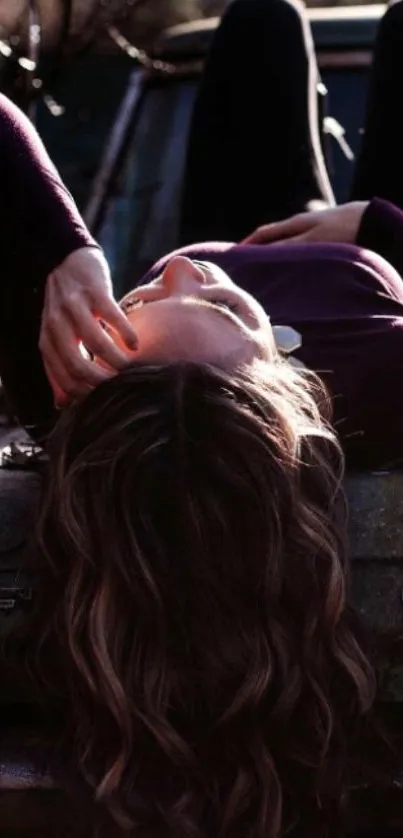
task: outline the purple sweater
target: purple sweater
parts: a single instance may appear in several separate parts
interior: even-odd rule
[[[385,465],[403,456],[403,281],[403,212],[385,202],[374,199],[366,212],[358,235],[357,246],[325,244],[321,245],[253,246],[213,243],[194,246],[181,251],[217,263],[237,282],[256,296],[270,315],[273,323],[293,325],[302,335],[303,345],[298,355],[305,364],[320,373],[334,396],[335,423],[351,462],[368,465]],[[0,316],[0,371],[12,394],[24,402],[25,415],[34,412],[35,398],[25,410],[40,359],[36,343],[44,288],[47,276],[69,253],[83,246],[96,246],[79,214],[71,196],[62,183],[29,121],[5,97],[0,97],[0,220],[3,272],[9,281],[0,283],[1,301],[8,316]],[[25,299],[25,324],[16,342],[12,309],[15,300]],[[163,266],[166,256],[146,275],[150,280]],[[14,296],[4,292],[14,287]],[[16,276],[19,282],[18,288],[12,284]]]

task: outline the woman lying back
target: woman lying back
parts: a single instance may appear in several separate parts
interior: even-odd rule
[[[36,617],[30,629],[40,675],[61,712],[64,748],[87,789],[110,818],[103,831],[110,838],[115,827],[137,836],[282,838],[285,834],[323,838],[340,834],[339,816],[374,698],[374,678],[348,608],[349,586],[342,491],[343,459],[329,420],[331,407],[323,385],[313,372],[295,370],[278,352],[271,326],[291,325],[298,333],[296,357],[322,377],[332,395],[342,441],[354,462],[383,464],[401,456],[400,405],[403,297],[399,272],[400,211],[378,201],[348,209],[346,245],[203,245],[161,261],[124,303],[127,317],[95,304],[91,283],[82,272],[94,244],[69,197],[26,127],[13,112],[5,134],[19,185],[4,208],[6,275],[23,283],[3,282],[7,303],[1,310],[0,367],[24,423],[42,422],[51,401],[37,345],[46,284],[41,346],[48,376],[79,400],[61,416],[49,445],[50,473],[36,537],[35,564],[39,592]],[[129,319],[139,341],[136,352],[116,351],[115,332],[103,333],[96,319],[107,320],[129,343]],[[124,367],[117,376],[78,355],[80,339],[114,368]],[[21,218],[26,218],[26,247],[20,248]],[[380,257],[351,245],[355,241],[380,252]]]

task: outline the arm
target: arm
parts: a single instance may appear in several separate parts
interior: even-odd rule
[[[350,243],[371,250],[386,259],[403,278],[403,212],[396,206],[378,198],[374,198],[369,202],[352,202],[325,210],[303,213],[282,221],[262,226],[252,233],[243,243],[248,244],[268,244],[276,242],[290,243],[294,242],[303,243]]]
[[[372,250],[386,259],[397,271],[403,278],[403,211],[389,202],[375,198],[369,204],[363,215],[355,242],[360,246]]]
[[[84,247],[98,247],[81,217],[72,197],[62,181],[49,157],[39,136],[26,116],[4,96],[0,95],[0,214],[7,217],[7,224],[12,236],[2,242],[2,247],[8,249],[8,262],[21,262],[19,251],[23,243],[25,262],[29,260],[37,281],[44,287],[48,275],[74,251]],[[25,284],[30,282],[30,273],[20,278]]]
[[[38,345],[46,282],[51,271],[76,249],[95,244],[80,218],[73,200],[65,189],[52,164],[39,137],[25,115],[4,96],[0,95],[0,239],[1,249],[0,300],[0,375],[13,409],[23,424],[45,426],[52,421],[53,407],[53,394],[45,373]]]
[[[127,344],[132,345],[135,337],[128,321],[114,300],[109,270],[101,251],[87,229],[71,196],[61,180],[33,126],[20,110],[4,97],[0,95],[0,375],[19,418],[25,424],[46,423],[53,407],[53,395],[48,380],[59,403],[85,392],[127,362],[127,356],[106,334],[99,322],[100,318],[115,328]],[[80,341],[109,365],[110,372],[83,358],[79,350]]]

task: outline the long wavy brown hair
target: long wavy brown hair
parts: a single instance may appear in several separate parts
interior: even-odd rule
[[[63,415],[50,443],[50,474],[37,531],[35,557],[42,592],[37,615],[39,638],[38,668],[65,707],[67,746],[87,787],[124,833],[182,838],[275,838],[294,833],[313,838],[333,835],[348,783],[350,745],[374,698],[374,675],[355,633],[349,609],[341,451],[328,422],[330,405],[318,380],[279,361],[263,374],[258,369],[230,374],[212,367],[188,363],[156,366],[133,366],[101,386]]]

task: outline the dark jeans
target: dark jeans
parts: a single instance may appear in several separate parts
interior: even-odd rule
[[[182,210],[181,244],[207,240],[239,240],[259,224],[285,217],[308,208],[310,201],[317,200],[332,203],[334,199],[324,164],[319,131],[317,85],[319,77],[310,27],[301,5],[291,0],[236,0],[229,6],[215,35],[196,102],[191,126]]]
[[[357,160],[351,193],[351,199],[369,199],[375,196],[384,198],[403,208],[403,122],[401,114],[403,71],[403,2],[400,0],[390,5],[379,26],[370,81],[365,127],[360,155]]]
[[[182,209],[181,240],[182,244],[211,239],[237,241],[261,224],[309,209],[313,200],[332,201],[332,195],[324,166],[318,127],[316,86],[319,77],[311,34],[303,7],[292,0],[234,0],[224,16],[215,37],[195,107],[190,134]],[[403,72],[403,1],[399,0],[387,11],[380,25],[375,50],[363,144],[357,163],[351,197],[357,199],[383,197],[403,207],[403,124],[399,113]]]

